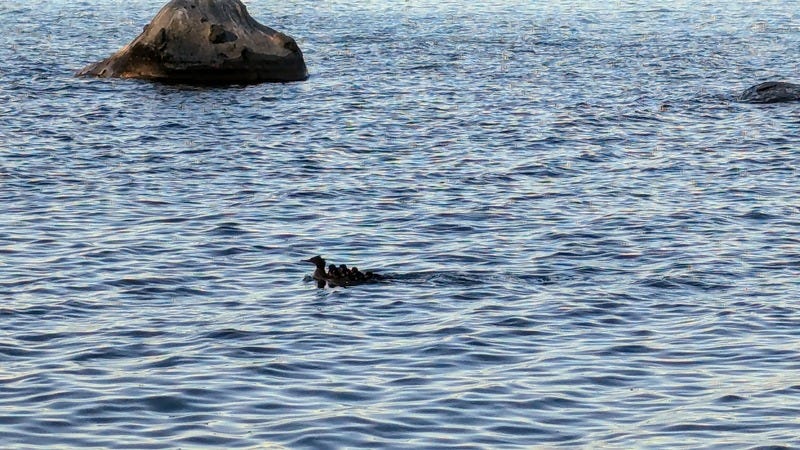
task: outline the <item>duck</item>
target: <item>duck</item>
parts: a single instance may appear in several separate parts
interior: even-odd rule
[[[316,267],[312,277],[317,283],[317,288],[324,288],[326,284],[330,287],[335,287],[339,286],[344,287],[376,281],[384,279],[382,275],[372,272],[362,272],[356,267],[349,268],[344,264],[338,266],[331,264],[326,268],[326,260],[319,255],[302,261],[314,264]]]

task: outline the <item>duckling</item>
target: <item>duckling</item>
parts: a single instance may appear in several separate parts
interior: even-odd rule
[[[337,278],[341,276],[340,271],[335,264],[330,264],[328,267],[328,276],[332,278]]]

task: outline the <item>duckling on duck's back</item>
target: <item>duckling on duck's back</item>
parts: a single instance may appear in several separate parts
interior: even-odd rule
[[[383,279],[381,275],[370,272],[360,272],[357,267],[349,268],[343,264],[339,266],[332,264],[328,265],[328,270],[326,273],[326,261],[319,255],[303,261],[315,264],[316,268],[313,277],[317,282],[318,288],[324,288],[326,284],[330,287],[340,286],[345,287]]]
[[[327,275],[330,277],[336,278],[340,276],[340,271],[335,264],[331,264],[328,266],[328,270]]]

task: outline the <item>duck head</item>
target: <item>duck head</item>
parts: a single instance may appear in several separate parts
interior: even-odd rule
[[[302,261],[307,262],[314,264],[317,268],[321,268],[324,272],[326,261],[319,255],[318,255],[308,259]]]

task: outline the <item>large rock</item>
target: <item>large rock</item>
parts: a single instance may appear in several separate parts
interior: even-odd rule
[[[293,38],[258,23],[249,14],[240,0],[173,0],[164,6],[152,21],[136,39],[113,55],[78,72],[78,76],[135,78],[178,83],[203,84],[245,84],[272,81],[278,82],[304,80],[308,75],[302,53]]]
[[[753,103],[770,103],[794,101],[800,100],[800,85],[791,83],[770,81],[759,84],[749,88],[742,93],[738,98],[739,101]]]

